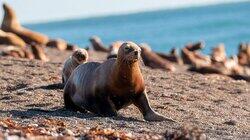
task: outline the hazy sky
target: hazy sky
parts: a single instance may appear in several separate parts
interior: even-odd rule
[[[58,20],[67,19],[96,16],[109,15],[129,13],[133,13],[134,12],[151,10],[172,8],[194,6],[211,4],[228,2],[232,2],[247,1],[245,0],[0,0],[0,3],[5,2],[12,6],[15,10],[21,23],[44,22]],[[0,16],[2,18],[3,11]]]

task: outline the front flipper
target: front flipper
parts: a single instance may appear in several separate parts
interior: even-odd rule
[[[99,97],[98,100],[97,105],[98,103],[97,107],[98,105],[98,111],[97,113],[102,116],[104,117],[108,117],[117,116],[118,114],[116,109],[113,103],[110,99],[109,97]]]
[[[138,93],[140,94],[136,97],[135,98],[134,102],[133,102],[136,107],[138,107],[138,108],[143,115],[145,120],[150,121],[168,121],[175,122],[175,121],[164,116],[154,111],[151,107],[149,103],[147,95],[145,91],[141,93]]]

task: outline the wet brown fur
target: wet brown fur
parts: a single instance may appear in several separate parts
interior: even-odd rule
[[[125,42],[120,48],[118,52],[118,59],[109,59],[102,63],[94,62],[90,62],[80,65],[74,70],[66,84],[64,90],[64,99],[66,108],[74,110],[78,108],[87,110],[94,113],[98,114],[102,116],[117,116],[117,111],[131,104],[133,104],[139,108],[143,115],[146,120],[158,121],[166,119],[166,118],[153,111],[150,106],[148,100],[147,95],[145,91],[145,86],[143,77],[140,69],[140,65],[138,60],[140,48],[132,42]]]
[[[26,44],[21,38],[14,34],[9,32],[5,32],[1,30],[0,31],[0,43],[6,45],[11,45],[21,47],[21,48],[25,48]]]
[[[144,47],[144,46],[142,43],[140,46],[142,50],[142,54],[141,54],[143,61],[145,65],[154,69],[161,69],[169,71],[175,71],[175,67],[169,61],[162,58],[155,53],[151,51],[148,47]]]
[[[92,36],[90,39],[90,41],[94,50],[97,51],[104,52],[108,53],[109,51],[109,49],[105,47],[100,38],[96,36]]]
[[[4,3],[3,6],[4,12],[4,16],[2,24],[1,29],[6,32],[11,32],[17,35],[25,41],[26,43],[31,44],[33,42],[38,43],[36,44],[41,44],[45,45],[48,41],[49,40],[48,37],[42,34],[35,32],[32,31],[21,26],[21,25],[18,20],[14,11],[11,7]]]

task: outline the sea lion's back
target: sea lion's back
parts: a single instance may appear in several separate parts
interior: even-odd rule
[[[82,64],[77,67],[74,71],[72,75],[74,76],[72,77],[74,82],[76,85],[76,86],[80,84],[83,85],[83,84],[87,84],[91,78],[90,78],[97,67],[101,65],[99,62],[89,62]]]

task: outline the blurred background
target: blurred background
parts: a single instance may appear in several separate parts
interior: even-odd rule
[[[238,46],[240,42],[250,42],[250,1],[244,0],[167,0],[159,0],[155,1],[145,0],[92,0],[90,1],[84,0],[1,0],[1,3],[5,2],[13,7],[22,25],[36,31],[41,32],[53,38],[60,38],[85,48],[89,44],[88,40],[90,36],[95,35],[99,36],[105,44],[109,44],[114,41],[119,40],[131,40],[139,43],[146,42],[156,51],[167,52],[173,47],[181,48],[188,42],[204,41],[206,46],[203,52],[207,54],[211,53],[211,48],[220,43],[225,43],[226,50],[229,55],[237,53]],[[3,14],[1,10],[1,19]]]

